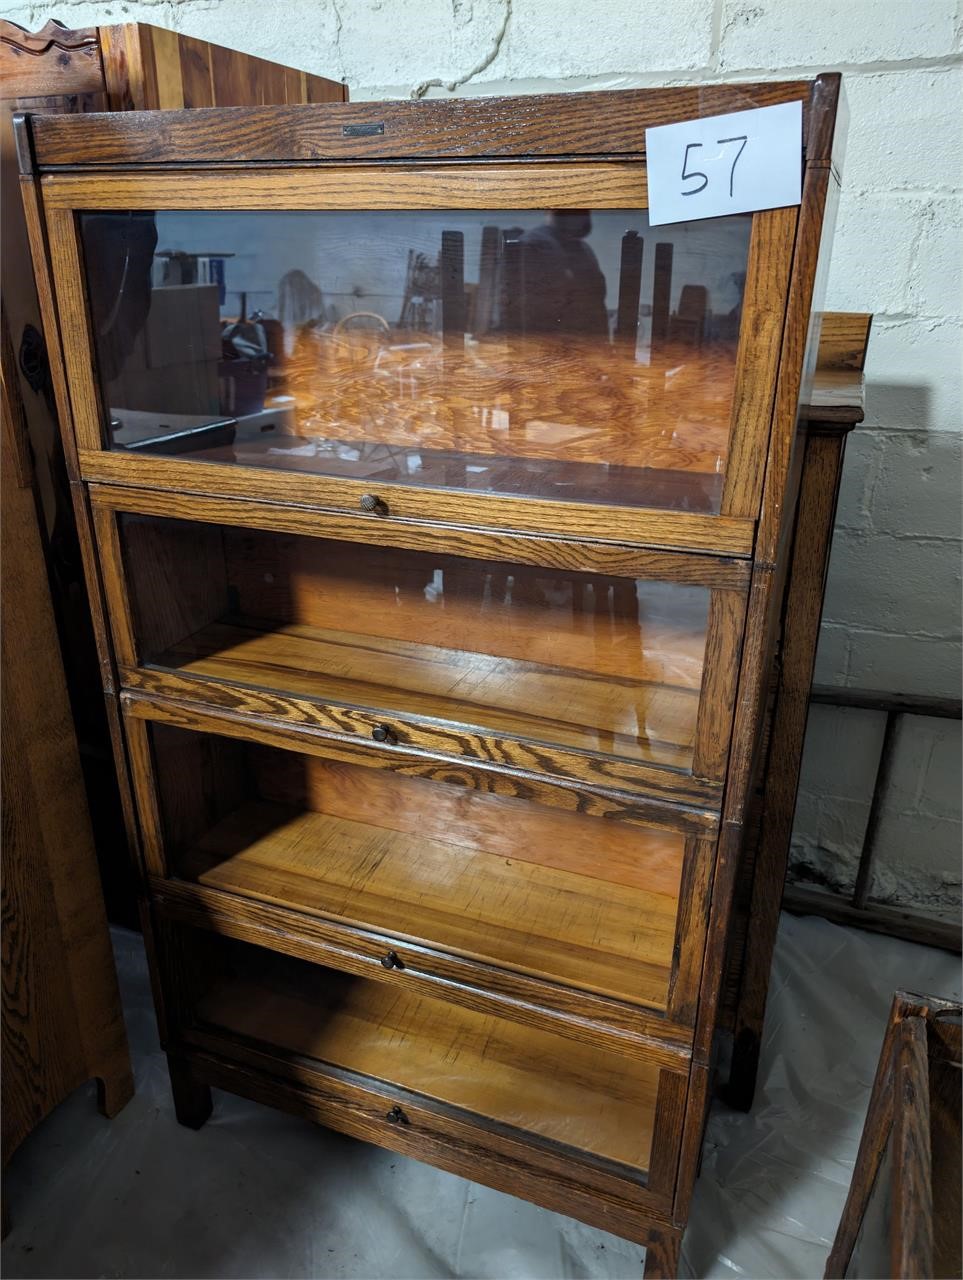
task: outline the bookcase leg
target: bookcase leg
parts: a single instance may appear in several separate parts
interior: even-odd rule
[[[212,1110],[212,1097],[210,1088],[195,1079],[188,1064],[182,1059],[168,1054],[168,1065],[175,1111],[178,1122],[183,1126],[197,1130],[201,1128],[209,1117]]]
[[[680,1251],[683,1232],[680,1228],[651,1228],[646,1248],[643,1276],[645,1280],[674,1280],[677,1276]]]
[[[98,1108],[101,1114],[108,1118],[112,1118],[122,1110],[134,1095],[134,1082],[128,1059],[125,1054],[126,1061],[117,1062],[111,1071],[96,1076],[97,1098]]]
[[[722,1091],[725,1103],[734,1109],[747,1112],[751,1109],[756,1086],[760,1056],[762,1024],[754,1025],[744,1025],[740,1027],[733,1045],[729,1079]],[[748,1022],[752,1011],[747,1008],[748,1002],[744,1001],[739,1010],[744,1019]]]

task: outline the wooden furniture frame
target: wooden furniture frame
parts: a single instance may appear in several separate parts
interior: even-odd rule
[[[729,1104],[748,1111],[754,1096],[769,979],[786,876],[828,566],[847,437],[864,416],[864,370],[872,317],[861,313],[823,313],[814,380],[800,412],[800,426],[803,433],[801,479],[772,668],[764,740],[743,843],[719,1026],[733,1035],[733,1051],[725,1094]]]
[[[0,464],[3,564],[2,680],[3,684],[2,785],[4,813],[2,859],[3,967],[2,979],[3,1166],[32,1131],[67,1095],[90,1079],[97,1081],[99,1111],[111,1118],[133,1095],[134,1083],[69,702],[46,579],[31,460],[23,418],[13,384],[13,357],[3,316]]]
[[[963,1053],[961,1046],[961,1006],[939,999],[897,991],[890,1013],[849,1192],[825,1272],[826,1280],[841,1280],[846,1275],[878,1275],[885,1255],[888,1275],[903,1280],[958,1276],[961,1266],[961,1117],[960,1084]],[[888,1209],[889,1241],[875,1237],[886,1219],[868,1217],[871,1206]],[[860,1259],[860,1245],[866,1245],[873,1256]]]
[[[760,741],[802,463],[796,416],[812,375],[819,325],[811,322],[832,225],[843,134],[840,77],[827,74],[810,81],[520,99],[452,101],[25,120],[18,126],[24,197],[47,321],[60,327],[65,363],[54,371],[100,643],[102,669],[131,825],[137,832],[159,1016],[180,1120],[199,1126],[209,1113],[211,1084],[269,1102],[565,1212],[645,1244],[648,1276],[674,1274],[698,1162],[736,872]],[[754,214],[726,465],[719,513],[571,502],[393,484],[372,498],[362,481],[105,450],[77,219],[79,210],[444,209],[645,208],[645,127],[734,109],[801,99],[805,113],[802,206]],[[242,529],[250,539],[321,538],[354,554],[366,546],[587,574],[650,579],[709,590],[703,670],[689,767],[532,743],[518,734],[462,726],[417,713],[170,669],[144,660],[144,618],[127,521],[189,519],[199,549],[207,528]],[[666,839],[680,878],[659,976],[661,996],[645,989],[647,965],[626,963],[607,979],[574,971],[557,945],[548,959],[499,962],[491,937],[456,947],[447,924],[437,935],[374,923],[369,902],[347,911],[299,909],[280,881],[242,893],[180,874],[172,821],[190,842],[198,812],[255,769],[269,771],[296,751],[304,787],[334,786],[333,795],[381,793],[386,808],[425,789],[425,822],[460,788],[456,824],[491,811],[500,830],[564,823],[575,848],[614,850],[629,838],[647,867]],[[494,1082],[504,1070],[538,1093],[536,1063],[552,1060],[551,1083],[575,1110],[588,1085],[607,1098],[596,1137],[543,1104],[512,1124]],[[206,610],[206,580],[167,576],[158,556],[149,599]],[[471,1103],[418,1085],[442,1052],[465,1056]],[[375,1027],[387,1019],[404,1050],[388,1071]],[[198,989],[202,941],[228,995]],[[625,1087],[638,1127],[623,1123],[614,1099]],[[581,914],[574,916],[572,936],[595,966]],[[332,1000],[320,1042],[308,1012]],[[197,792],[196,744],[204,745],[206,799]],[[498,1044],[496,1065],[470,1056],[480,1042]],[[279,975],[235,1000],[263,967]],[[583,888],[603,866],[598,854],[581,867]],[[272,1007],[270,1035],[256,1013],[262,996]],[[629,931],[646,946],[657,918]],[[325,873],[304,892],[327,892]]]

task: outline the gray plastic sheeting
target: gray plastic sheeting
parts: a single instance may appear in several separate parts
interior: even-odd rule
[[[68,1099],[13,1158],[6,1181],[12,1228],[3,1249],[3,1275],[12,1277],[490,1277],[494,1280],[576,1277],[607,1279],[640,1276],[641,1248],[499,1193],[228,1095],[217,1094],[214,1117],[198,1134],[179,1127],[174,1119],[139,939],[119,932],[115,938],[137,1078],[137,1096],[112,1123],[96,1115],[91,1087]],[[814,920],[783,916],[775,962],[759,1088],[752,1114],[714,1109],[683,1252],[682,1274],[704,1277],[820,1277],[846,1193],[892,993],[899,987],[959,999],[959,964],[954,956]]]

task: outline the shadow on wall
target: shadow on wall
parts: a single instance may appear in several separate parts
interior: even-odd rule
[[[960,697],[961,633],[960,515],[963,466],[960,432],[929,429],[932,394],[926,387],[872,382],[867,385],[866,420],[848,442],[815,679],[820,683],[906,694],[955,698]],[[884,798],[871,899],[916,912],[958,918],[961,912],[960,848],[963,829],[959,780],[963,763],[960,722],[907,715],[900,723],[890,786]],[[810,712],[793,837],[791,879],[851,895],[871,802],[885,719],[882,713],[816,705]]]
[[[866,421],[849,437],[825,602],[816,681],[906,694],[958,696],[960,685],[960,577],[961,439],[959,432],[930,429],[931,391],[926,387],[868,383]]]

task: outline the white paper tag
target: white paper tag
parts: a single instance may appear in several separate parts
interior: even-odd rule
[[[646,129],[646,144],[650,226],[800,204],[801,197],[802,145],[802,103],[798,101]]]

